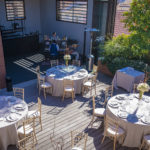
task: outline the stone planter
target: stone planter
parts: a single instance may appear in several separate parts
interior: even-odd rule
[[[109,70],[106,64],[102,64],[100,60],[98,60],[98,71],[102,72],[102,73],[107,75],[113,77],[113,75]]]

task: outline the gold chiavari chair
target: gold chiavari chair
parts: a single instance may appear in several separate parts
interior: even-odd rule
[[[24,88],[13,88],[13,90],[14,96],[23,100],[24,100]]]
[[[86,146],[88,135],[87,134],[83,132],[71,131],[71,143],[72,149],[70,150],[86,150]]]
[[[53,87],[51,83],[47,82],[45,82],[45,78],[43,79],[44,78],[40,78],[40,76],[38,76],[39,90],[39,96],[41,92],[42,89],[44,93],[44,97],[46,100],[46,94],[47,90],[51,90],[50,91],[52,95],[53,89]]]
[[[150,72],[147,72],[146,70],[145,75],[144,82],[146,82],[150,81]]]
[[[19,140],[18,138],[18,146],[17,146],[19,150],[35,150],[35,146],[36,142],[35,144],[34,134],[32,132],[31,135],[27,136],[24,138]]]
[[[133,93],[137,93],[138,92],[137,88],[138,84],[134,84],[133,89]]]
[[[72,60],[72,65],[77,66],[79,66],[80,68],[80,63],[81,65],[80,60]]]
[[[98,73],[98,67],[99,66],[93,65],[93,71],[91,72],[95,73]]]
[[[36,70],[37,78],[37,89],[39,85],[38,81],[38,77],[43,78],[44,80],[45,76],[40,74],[40,66],[38,65],[35,70]]]
[[[63,95],[62,99],[64,102],[64,98],[68,92],[69,95],[71,92],[72,97],[72,101],[74,101],[75,95],[74,82],[73,80],[68,79],[64,79],[63,82]]]
[[[59,63],[58,59],[54,60],[50,60],[51,67],[58,66],[59,64]]]
[[[142,143],[139,149],[141,150],[142,148],[146,147],[146,149],[150,150],[150,135],[144,135],[143,140],[142,138]]]
[[[113,95],[114,87],[113,89],[113,84],[111,85],[110,86],[106,88],[105,93],[105,105],[106,105],[108,101]]]
[[[100,117],[105,118],[105,110],[106,112],[105,108],[95,108],[95,98],[93,95],[93,101],[92,99],[93,103],[93,114],[91,124],[93,127],[94,117]]]
[[[86,92],[89,88],[90,90],[90,94],[92,97],[92,91],[94,87],[95,93],[96,96],[96,83],[97,77],[97,73],[93,75],[91,76],[93,77],[88,78],[83,81],[82,92],[82,96],[84,93],[86,89]]]
[[[125,137],[125,132],[121,127],[120,128],[118,123],[117,121],[113,119],[108,116],[106,116],[105,119],[105,124],[103,125],[105,125],[104,129],[105,127],[104,132],[104,136],[101,143],[103,143],[105,139],[106,136],[110,138],[111,140],[112,138],[114,142],[113,145],[113,150],[117,149],[116,148],[116,143],[118,139],[118,138],[122,138],[122,144]]]
[[[23,121],[23,125],[18,128],[17,131],[19,139],[25,138],[30,135],[33,134],[34,138],[37,144],[37,139],[35,129],[35,118],[33,117],[31,118],[27,118],[27,119]]]
[[[38,96],[38,108],[35,110],[28,111],[28,118],[30,118],[34,117],[36,122],[36,119],[39,119],[40,127],[41,125],[41,131],[42,129],[42,111],[41,113],[42,109],[41,111],[42,105],[42,103],[40,98]]]

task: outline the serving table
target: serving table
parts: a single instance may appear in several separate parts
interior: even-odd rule
[[[0,96],[0,150],[7,150],[8,145],[16,145],[17,143],[17,131],[16,124],[21,120],[25,118],[28,112],[28,107],[26,103],[24,101],[13,96]]]
[[[111,117],[120,123],[118,125],[126,131],[125,141],[124,139],[123,146],[132,147],[138,147],[141,145],[141,141],[143,137],[143,135],[148,134],[150,133],[150,97],[144,95],[142,99],[140,101],[139,99],[139,95],[137,94],[119,94],[121,95],[117,95],[111,98],[108,102],[106,110],[106,118],[107,116]],[[121,142],[121,139],[118,139],[119,142]]]
[[[53,86],[53,91],[52,95],[55,96],[62,96],[63,94],[63,79],[70,79],[74,81],[74,86],[75,92],[76,94],[80,94],[81,92],[83,80],[87,77],[88,77],[88,72],[84,69],[80,67],[72,66],[58,65],[60,66],[53,67],[47,70],[46,73],[46,81],[51,83]]]
[[[135,68],[130,67],[127,67],[123,68],[119,70],[117,70],[114,77],[112,82],[115,88],[120,87],[121,87],[128,91],[128,92],[132,92],[134,84],[137,84],[144,80],[144,78],[145,74],[142,72],[135,70],[133,69]]]

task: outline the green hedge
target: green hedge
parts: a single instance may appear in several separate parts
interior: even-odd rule
[[[100,54],[101,58],[99,59],[101,60],[103,64],[107,64],[108,67],[111,72],[115,74],[116,70],[129,66],[134,68],[137,70],[141,71],[145,71],[146,64],[149,64],[150,66],[150,49],[149,45],[143,42],[138,40],[140,39],[136,33],[131,33],[133,34],[127,35],[123,34],[113,38],[113,39],[107,41],[104,45],[105,46],[100,45],[100,50],[101,48]],[[147,69],[150,71],[149,65]]]

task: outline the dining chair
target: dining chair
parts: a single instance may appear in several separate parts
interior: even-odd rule
[[[86,150],[86,145],[88,136],[87,133],[75,131],[71,131],[71,145],[72,149],[70,150]]]
[[[100,117],[105,118],[105,113],[106,115],[105,111],[106,112],[105,108],[96,108],[95,105],[95,97],[94,95],[92,100],[93,104],[93,113],[92,117],[91,126],[93,126],[94,121],[94,117]]]
[[[32,132],[30,135],[25,137],[21,139],[18,139],[18,143],[17,148],[20,150],[35,150],[35,146],[36,142],[35,144],[34,134]]]
[[[145,135],[144,135],[142,140],[142,144],[141,144],[139,149],[141,150],[142,148],[146,147],[146,149],[150,149],[150,134],[148,135],[149,134]]]
[[[18,135],[19,139],[25,138],[31,135],[32,133],[37,144],[37,139],[35,129],[35,119],[33,116],[32,118],[28,118],[25,120],[24,120],[22,124],[17,130]]]
[[[39,65],[34,69],[36,70],[37,78],[37,89],[39,85],[38,81],[38,77],[43,78],[44,80],[45,76],[43,75],[41,75],[40,70],[40,66]]]
[[[138,84],[134,84],[133,87],[133,93],[137,93],[138,92],[137,88]]]
[[[35,118],[35,122],[36,122],[37,118],[39,122],[41,127],[41,132],[42,130],[42,111],[41,113],[42,109],[41,111],[42,104],[41,100],[38,96],[38,106],[36,110],[34,110],[28,111],[28,118],[30,118],[34,117]]]
[[[93,65],[93,71],[91,72],[95,73],[98,73],[98,67],[99,66]]]
[[[105,139],[106,136],[110,138],[111,140],[112,138],[114,142],[113,143],[113,150],[117,149],[116,148],[116,143],[119,137],[120,138],[121,138],[122,141],[121,142],[123,143],[125,136],[125,131],[120,127],[119,126],[118,121],[115,120],[106,115],[105,120],[104,127],[105,125],[104,129],[105,127],[104,132],[104,136],[101,143],[103,143]]]
[[[46,100],[46,94],[47,90],[50,90],[51,95],[53,91],[53,87],[51,83],[47,82],[45,82],[45,78],[40,78],[40,76],[38,76],[39,90],[39,96],[41,92],[42,89],[44,93],[44,97]]]
[[[15,87],[14,89],[13,87],[13,92],[15,97],[22,99],[24,102],[24,88],[19,88]]]
[[[150,72],[145,71],[147,72],[145,72],[144,82],[146,82],[150,81]]]
[[[72,65],[80,67],[80,63],[81,65],[80,60],[74,60],[76,59],[72,60]]]
[[[58,66],[59,64],[59,63],[58,59],[54,60],[50,60],[51,67]]]
[[[62,99],[64,102],[64,99],[67,93],[70,94],[71,92],[72,97],[72,101],[74,101],[75,95],[74,82],[73,80],[68,79],[64,79],[63,82],[63,95]]]
[[[105,93],[105,105],[106,105],[108,101],[113,95],[114,89],[113,84],[111,85],[110,86],[106,88]]]
[[[92,77],[88,78],[87,78],[83,81],[82,90],[82,95],[83,95],[85,91],[86,89],[86,91],[90,89],[90,94],[92,97],[92,91],[94,87],[95,93],[96,96],[96,84],[97,78],[97,74],[98,73],[92,75]]]

